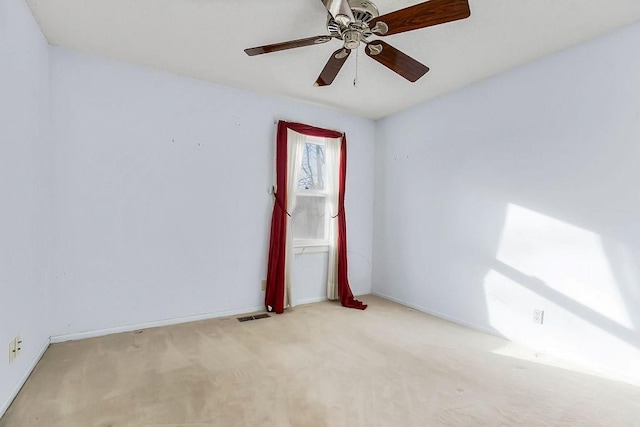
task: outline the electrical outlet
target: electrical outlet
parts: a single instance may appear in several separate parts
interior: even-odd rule
[[[544,318],[544,311],[540,309],[534,309],[533,316],[533,321],[534,323],[543,324]]]
[[[12,363],[15,359],[17,355],[16,343],[17,343],[15,339],[9,343],[9,363]]]
[[[22,349],[22,341],[20,337],[21,336],[16,336],[9,344],[9,363],[12,363],[16,358],[18,356]]]
[[[266,291],[267,284],[267,280],[262,280],[261,283],[261,290]]]

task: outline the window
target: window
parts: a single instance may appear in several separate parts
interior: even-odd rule
[[[329,232],[329,216],[327,199],[328,195],[326,180],[327,180],[326,161],[326,145],[323,138],[316,138],[308,137],[302,148],[301,159],[298,169],[296,192],[296,203],[292,215],[292,227],[294,246],[298,247],[311,246],[328,246]]]
[[[291,299],[292,267],[293,253],[305,253],[310,246],[310,252],[327,252],[327,297],[334,300],[339,299],[344,307],[366,309],[366,305],[354,299],[347,277],[347,259],[346,220],[344,210],[344,194],[346,182],[346,134],[298,123],[278,121],[276,144],[274,201],[271,225],[265,305],[270,312],[282,313],[286,307],[295,303]]]

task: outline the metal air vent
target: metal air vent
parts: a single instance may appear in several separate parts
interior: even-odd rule
[[[265,313],[261,314],[253,315],[249,316],[245,316],[237,318],[238,321],[240,322],[244,322],[261,319],[268,318],[270,317],[270,315]]]

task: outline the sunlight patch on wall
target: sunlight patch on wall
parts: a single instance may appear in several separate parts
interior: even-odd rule
[[[640,386],[640,338],[626,304],[620,287],[637,281],[633,255],[615,242],[607,242],[606,249],[598,234],[515,205],[509,205],[504,227],[496,257],[486,261],[490,270],[483,280],[489,324],[508,339],[551,356],[576,363],[610,378],[620,378]],[[544,323],[540,324],[533,321],[533,309],[544,309]],[[527,359],[498,349],[496,354]],[[546,358],[528,359],[540,363],[549,364]],[[616,260],[616,272],[612,267],[610,260]]]
[[[570,299],[606,317],[627,328],[634,327],[624,303],[606,254],[603,249],[600,236],[594,233],[516,205],[509,204],[505,226],[497,255],[498,261],[531,278],[538,281]]]

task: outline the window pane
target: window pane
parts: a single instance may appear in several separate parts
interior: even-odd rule
[[[325,166],[325,146],[311,143],[306,143],[304,148],[298,183],[298,188],[312,190],[324,190],[326,173]]]
[[[325,197],[304,196],[298,195],[296,206],[292,214],[293,239],[297,240],[323,240],[325,237]]]

